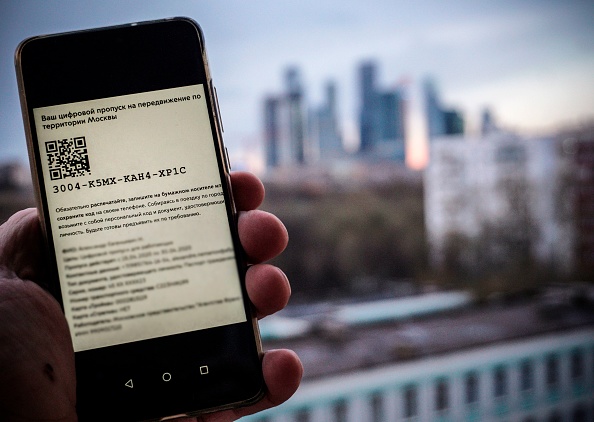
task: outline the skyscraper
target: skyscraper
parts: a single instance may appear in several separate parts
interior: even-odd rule
[[[404,163],[405,159],[405,119],[406,113],[404,92],[401,87],[390,90],[382,90],[378,88],[376,80],[376,66],[374,62],[364,62],[359,69],[360,99],[360,153],[371,158],[388,159]]]
[[[289,140],[291,148],[291,154],[295,163],[302,164],[305,162],[305,138],[304,136],[305,128],[303,96],[303,92],[297,67],[291,67],[287,69],[285,76],[285,81],[287,89],[287,94],[286,98],[289,116],[288,117]]]
[[[453,109],[448,109],[443,111],[444,120],[445,126],[445,135],[455,135],[464,133],[464,120],[461,113],[457,110]]]
[[[423,83],[423,87],[425,103],[425,111],[427,122],[427,131],[429,139],[431,140],[438,136],[445,134],[445,121],[442,109],[435,87],[434,82],[428,78]]]
[[[404,124],[405,112],[405,103],[403,94],[401,89],[381,92],[378,97],[377,124],[377,129],[378,135],[374,146],[374,150],[377,155],[384,158],[389,158],[399,162],[404,163],[405,159],[405,128]]]
[[[430,142],[438,137],[446,135],[458,135],[464,133],[464,119],[461,113],[455,109],[447,109],[442,106],[434,81],[427,77],[423,83],[423,87],[425,104],[425,110],[427,126],[427,132]]]
[[[360,96],[361,99],[360,108],[360,152],[367,152],[372,150],[377,137],[377,94],[375,85],[376,73],[376,66],[374,62],[366,62],[361,65],[359,72]]]
[[[330,81],[325,86],[325,96],[324,103],[318,107],[311,110],[309,118],[309,131],[308,131],[310,146],[318,153],[316,158],[323,160],[336,158],[340,158],[344,153],[338,122],[336,99],[336,87],[334,83]]]
[[[481,111],[481,134],[484,136],[496,130],[497,130],[496,122],[490,109],[486,108]]]
[[[264,109],[264,119],[266,154],[266,163],[268,167],[273,167],[300,164],[305,163],[306,158],[304,106],[304,96],[297,68],[291,67],[285,72],[285,92],[277,96],[270,96],[265,100]]]
[[[269,97],[265,99],[264,108],[265,143],[266,165],[269,167],[274,167],[278,166],[280,161],[279,152],[281,140],[279,122],[279,116],[280,108],[279,104],[281,100],[277,97]]]

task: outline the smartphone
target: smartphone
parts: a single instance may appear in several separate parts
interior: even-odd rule
[[[80,420],[161,420],[180,415],[191,415],[254,403],[263,396],[264,386],[261,367],[262,352],[257,326],[244,286],[245,263],[238,239],[235,210],[230,187],[229,160],[222,139],[222,126],[216,94],[209,70],[202,30],[189,18],[168,19],[29,38],[18,45],[15,60],[31,166],[52,272],[51,290],[64,309],[74,347],[77,377],[77,408]]]

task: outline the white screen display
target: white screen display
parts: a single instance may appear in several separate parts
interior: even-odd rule
[[[70,328],[75,351],[80,351],[236,323],[246,320],[238,274],[203,85],[176,88],[33,109],[53,238],[65,312]]]

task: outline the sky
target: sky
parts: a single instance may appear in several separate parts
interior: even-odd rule
[[[325,82],[332,79],[337,85],[342,132],[349,147],[357,146],[357,68],[363,60],[375,60],[378,66],[380,86],[388,88],[406,80],[409,92],[409,112],[407,149],[409,165],[420,169],[426,161],[426,144],[420,87],[423,77],[432,76],[445,104],[464,112],[469,133],[476,131],[481,110],[489,106],[500,125],[527,134],[543,133],[562,126],[577,124],[594,119],[594,0],[547,1],[467,0],[419,0],[413,1],[377,0],[302,0],[295,2],[272,0],[180,1],[176,0],[104,1],[0,0],[0,162],[14,160],[27,161],[26,146],[14,70],[14,51],[20,40],[30,36],[176,16],[190,16],[203,27],[214,82],[217,88],[227,143],[232,160],[257,171],[262,168],[263,98],[283,91],[283,72],[289,66],[299,66],[309,105],[320,104]],[[74,53],[71,62],[64,66],[77,64]]]

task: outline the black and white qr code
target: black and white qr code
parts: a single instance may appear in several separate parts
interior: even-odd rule
[[[46,142],[45,145],[50,175],[50,180],[58,180],[70,177],[78,177],[92,174],[91,173],[85,136],[55,140]]]

